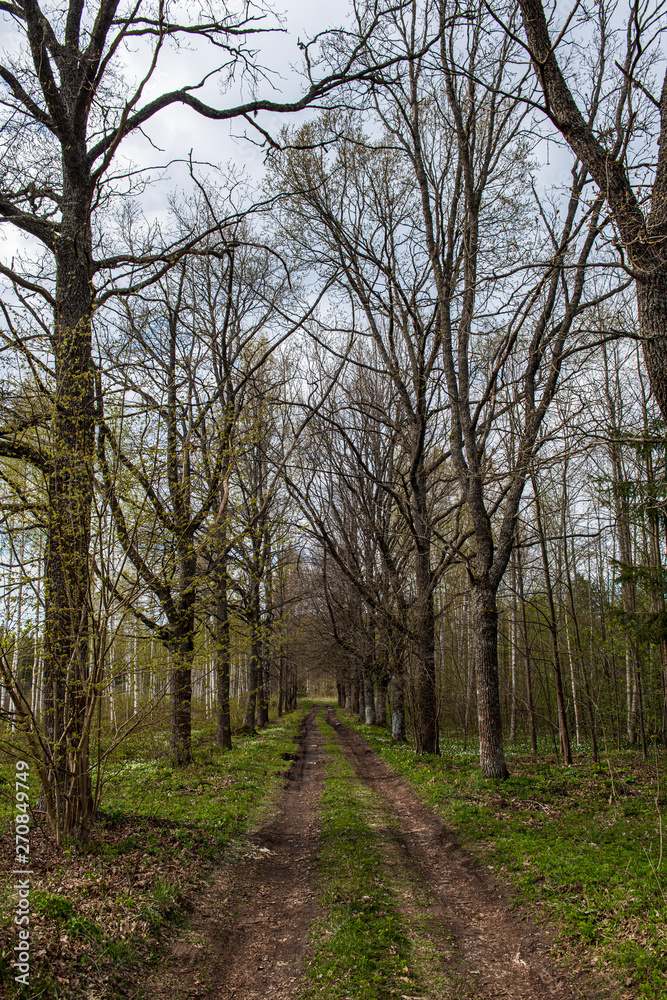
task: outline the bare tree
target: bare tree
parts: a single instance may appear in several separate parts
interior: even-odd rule
[[[178,103],[213,121],[240,119],[259,129],[252,115],[261,110],[283,112],[301,110],[351,76],[364,80],[370,69],[358,63],[356,50],[336,65],[321,64],[322,78],[312,76],[318,61],[311,48],[306,47],[309,78],[301,96],[294,102],[254,99],[217,108],[207,104],[196,95],[210,74],[188,86],[147,99],[145,94],[163,55],[184,37],[223,56],[223,68],[217,72],[224,86],[241,74],[257,85],[262,75],[249,44],[263,30],[266,11],[244,3],[215,17],[207,3],[191,5],[184,22],[162,1],[157,6],[102,0],[88,8],[79,0],[42,9],[35,0],[0,3],[16,54],[0,67],[4,87],[3,171],[0,183],[0,219],[27,236],[38,249],[35,263],[28,256],[0,266],[0,271],[48,341],[43,353],[52,356],[52,377],[44,388],[49,404],[49,449],[38,453],[24,441],[19,450],[42,471],[47,484],[48,518],[45,564],[45,620],[44,683],[48,740],[55,749],[64,731],[70,732],[51,778],[62,784],[67,768],[82,769],[76,750],[80,726],[64,718],[64,686],[69,675],[71,684],[83,685],[88,667],[89,614],[87,604],[95,422],[98,404],[92,346],[92,316],[113,294],[129,294],[169,270],[200,238],[199,232],[165,245],[155,228],[140,241],[124,239],[122,223],[113,241],[100,235],[102,218],[111,227],[113,197],[137,191],[134,167],[114,169],[123,140],[141,130],[161,111]],[[135,82],[124,82],[124,55],[139,39],[147,56]],[[18,454],[17,428],[10,425],[0,437],[0,451],[8,457]],[[86,823],[88,795],[83,793],[78,811],[66,820],[75,831]],[[82,770],[77,779],[85,790],[87,778]],[[327,50],[336,58],[342,47]]]
[[[450,415],[451,461],[471,520],[473,541],[463,552],[471,581],[481,763],[486,777],[503,778],[507,773],[503,747],[498,683],[497,594],[511,555],[519,505],[543,420],[556,391],[569,340],[589,305],[614,291],[600,284],[587,302],[583,289],[591,255],[599,230],[602,198],[585,207],[582,196],[587,180],[587,168],[577,163],[562,213],[531,190],[524,103],[526,80],[513,80],[516,42],[496,27],[483,2],[463,14],[456,4],[439,4],[439,27],[430,24],[431,11],[414,3],[395,14],[393,44],[412,57],[405,73],[373,88],[381,123],[409,163],[420,194],[420,223],[432,275]],[[439,58],[424,47],[424,39],[439,30]],[[510,413],[515,445],[512,454],[507,447]]]

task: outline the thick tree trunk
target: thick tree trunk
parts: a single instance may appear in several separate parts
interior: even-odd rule
[[[194,651],[196,582],[196,561],[192,539],[183,531],[181,537],[183,545],[180,555],[180,590],[177,619],[171,623],[173,632],[170,645],[173,659],[171,691],[171,749],[174,762],[180,766],[189,764],[192,760],[191,734],[192,686],[192,664]]]
[[[478,586],[472,590],[472,608],[474,657],[477,686],[478,719],[480,743],[480,760],[482,775],[486,778],[503,780],[509,777],[504,752],[498,681],[498,616],[495,590]]]
[[[57,800],[59,834],[85,827],[90,796],[84,735],[81,730],[85,706],[89,635],[88,584],[94,426],[94,374],[91,355],[92,273],[92,244],[89,217],[89,184],[86,170],[73,180],[73,164],[65,163],[61,227],[56,249],[56,303],[54,333],[55,375],[56,390],[51,425],[52,464],[47,483],[48,513],[45,565],[44,672],[44,700],[47,767],[52,776],[51,792]],[[85,162],[85,150],[81,150],[82,168]]]
[[[185,636],[180,641],[176,640],[172,646],[173,662],[171,684],[171,744],[174,763],[179,766],[188,765],[192,760],[191,732],[192,666],[193,645],[191,636]]]
[[[252,642],[248,665],[248,688],[244,710],[243,725],[244,730],[254,732],[257,700],[258,684],[259,658],[259,650],[257,642]]]

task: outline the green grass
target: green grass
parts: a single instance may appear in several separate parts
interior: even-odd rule
[[[206,853],[203,841],[215,848],[242,834],[258,823],[271,801],[271,791],[277,788],[288,765],[281,758],[281,754],[294,751],[305,708],[272,724],[259,734],[238,736],[231,752],[221,750],[213,740],[213,723],[203,725],[193,733],[194,763],[181,769],[170,763],[164,733],[137,734],[123,744],[109,765],[102,809],[109,822],[116,822],[127,816],[148,817],[172,824],[188,847],[195,845]]]
[[[444,741],[442,757],[416,757],[409,746],[392,744],[389,733],[377,727],[367,727],[345,718],[413,787],[424,803],[436,810],[488,867],[513,884],[518,901],[538,907],[573,940],[594,950],[594,960],[631,979],[639,997],[654,1000],[667,996],[667,841],[664,859],[660,865],[660,826],[655,801],[657,790],[656,763],[642,762],[636,751],[613,754],[599,766],[581,755],[569,769],[517,752],[510,757],[511,778],[503,783],[483,780],[472,752],[462,753],[457,741]],[[667,788],[661,759],[661,788]]]
[[[46,955],[39,959],[33,951],[30,996],[85,997],[92,982],[97,996],[116,997],[133,966],[157,953],[157,937],[165,923],[180,920],[190,891],[195,893],[222,849],[236,852],[240,837],[258,826],[274,805],[288,765],[280,755],[295,751],[305,706],[254,736],[239,736],[232,751],[222,751],[213,740],[213,724],[203,725],[193,733],[194,762],[181,770],[170,764],[166,734],[152,726],[136,732],[110,754],[98,823],[89,841],[71,841],[60,851],[35,830],[31,835],[31,847],[47,869],[31,880],[32,929]],[[0,888],[0,964],[9,976],[7,960],[16,941],[12,921],[15,902],[9,881]],[[8,795],[3,804],[4,846],[9,854],[12,843],[12,802]],[[7,753],[0,758],[0,772],[7,782],[13,774],[13,762]],[[39,793],[32,773],[30,790],[33,803]]]
[[[349,997],[355,1000],[379,1000],[415,990],[409,970],[410,945],[384,873],[383,857],[376,830],[372,826],[378,807],[374,794],[356,779],[329,727],[320,714],[318,723],[326,738],[326,748],[329,758],[326,767],[326,781],[321,800],[322,827],[320,859],[318,869],[322,900],[326,913],[311,929],[312,954],[308,969],[309,981],[302,1000],[332,1000]]]

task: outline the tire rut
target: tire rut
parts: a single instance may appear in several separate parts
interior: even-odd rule
[[[324,741],[316,722],[316,710],[305,717],[298,753],[287,776],[279,812],[250,839],[241,859],[232,867],[227,865],[219,877],[204,890],[186,927],[174,940],[158,974],[139,995],[158,1000],[289,1000],[296,995],[302,982],[309,926],[319,914],[314,870],[319,836],[319,800],[324,778]]]
[[[370,748],[364,739],[338,720],[333,710],[327,709],[327,718],[358,777],[379,793],[399,825],[399,836],[406,863],[431,897],[435,897],[438,910],[455,945],[467,981],[474,983],[472,994],[482,1000],[569,1000],[587,997],[601,1000],[617,995],[603,982],[592,983],[565,975],[556,968],[545,953],[550,946],[545,936],[529,919],[521,918],[511,911],[509,897],[457,843],[454,834],[446,828],[432,811],[422,804],[408,784],[394,773],[386,762]]]

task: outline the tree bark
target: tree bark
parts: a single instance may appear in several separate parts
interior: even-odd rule
[[[376,721],[376,715],[374,693],[374,685],[372,675],[368,666],[363,675],[364,701],[364,721],[366,725],[375,725]]]
[[[477,693],[480,746],[480,763],[484,778],[504,780],[509,777],[504,753],[498,682],[498,618],[496,592],[487,587],[475,586],[472,591],[473,642]]]
[[[386,675],[379,677],[376,686],[376,722],[378,726],[386,727],[387,723],[387,682]]]
[[[215,587],[216,593],[215,654],[217,717],[217,742],[225,749],[232,749],[230,701],[230,637],[226,558],[216,569]]]
[[[259,581],[254,581],[251,597],[249,618],[251,637],[251,643],[248,670],[248,690],[244,712],[243,723],[244,730],[254,732],[259,682],[259,672],[261,668],[261,650],[262,644],[259,599]]]
[[[94,430],[94,375],[91,351],[92,286],[92,233],[90,223],[90,179],[84,142],[74,142],[63,158],[63,195],[61,228],[55,251],[56,267],[56,304],[53,342],[55,358],[56,401],[51,418],[52,462],[47,481],[48,513],[45,563],[44,674],[45,737],[53,776],[52,793],[60,798],[69,795],[67,774],[82,791],[71,804],[68,830],[85,826],[88,807],[87,769],[76,762],[88,670],[89,613],[88,598],[90,527],[92,501]]]
[[[360,703],[360,697],[361,689],[360,685],[359,672],[355,668],[354,679],[353,677],[352,687],[351,710],[354,715],[359,715],[360,709],[359,707]]]
[[[404,692],[403,677],[401,673],[394,672],[391,678],[390,685],[392,740],[394,742],[405,742],[406,738],[404,700]]]
[[[191,726],[192,676],[191,667],[193,648],[191,637],[184,636],[180,641],[176,640],[172,646],[173,663],[171,681],[171,740],[173,761],[179,766],[187,765],[192,761]]]

